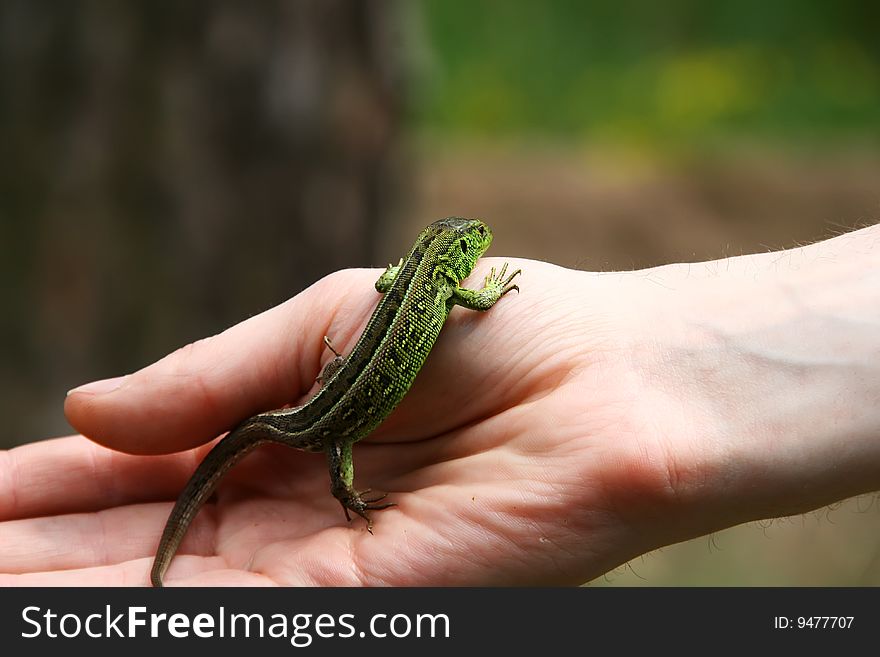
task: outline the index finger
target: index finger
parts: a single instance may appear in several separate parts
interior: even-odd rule
[[[72,390],[65,401],[65,413],[70,424],[87,437],[109,447],[134,454],[154,454],[184,450],[206,443],[245,417],[296,401],[313,386],[324,348],[322,337],[338,315],[339,321],[332,332],[343,346],[364,320],[377,299],[360,291],[369,288],[369,270],[346,270],[332,274],[285,303],[249,319],[213,337],[197,341],[136,372],[119,379],[97,382]],[[346,313],[337,312],[340,307],[346,307]]]

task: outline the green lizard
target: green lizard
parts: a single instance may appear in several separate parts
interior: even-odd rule
[[[390,265],[374,285],[383,296],[348,358],[342,359],[325,336],[325,342],[337,357],[327,363],[318,379],[323,387],[304,406],[265,412],[246,419],[221,440],[199,465],[179,497],[166,523],[151,571],[152,584],[158,587],[192,519],[226,472],[247,453],[263,443],[278,443],[307,451],[327,453],[332,494],[338,499],[350,521],[349,510],[364,518],[372,534],[372,522],[366,511],[385,509],[394,504],[381,502],[384,496],[363,497],[353,487],[352,445],[371,433],[401,401],[416,378],[454,304],[478,311],[488,310],[506,293],[519,288],[511,283],[520,270],[507,275],[507,264],[497,273],[493,268],[479,291],[459,287],[493,239],[489,227],[479,220],[450,217],[431,224],[421,233],[407,257],[394,266]]]

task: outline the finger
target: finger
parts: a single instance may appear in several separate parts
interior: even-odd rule
[[[207,442],[251,414],[293,402],[312,387],[324,349],[322,335],[333,334],[341,347],[376,303],[375,295],[362,293],[374,273],[367,270],[347,270],[328,276],[291,300],[214,336],[183,348],[133,374],[115,380],[95,382],[69,392],[64,409],[70,423],[83,434],[104,445],[134,454],[165,453],[190,448]],[[346,311],[339,314],[339,325],[329,328],[340,306]]]
[[[151,559],[143,558],[112,565],[43,572],[33,572],[18,574],[0,574],[0,587],[39,587],[43,586],[62,587],[105,586],[113,587],[150,586],[149,574],[152,563]],[[267,578],[258,574],[241,571],[227,570],[223,558],[217,557],[180,556],[175,559],[171,572],[178,571],[186,576],[184,580],[169,579],[164,586],[186,585],[191,586],[273,586],[273,582]]]
[[[170,509],[169,504],[147,504],[102,511],[92,514],[75,514],[0,522],[0,573],[22,573],[87,568],[117,564],[128,560],[147,557],[155,552],[160,532]],[[195,518],[180,549],[189,553],[212,554],[215,531],[214,513],[207,509]]]
[[[150,563],[148,559],[140,559],[112,565],[88,568],[42,572],[32,572],[17,574],[0,574],[0,587],[83,587],[87,586],[102,587],[145,586],[149,585],[149,573]]]
[[[256,586],[260,587],[279,586],[272,579],[262,574],[243,570],[239,570],[220,567],[216,563],[219,559],[194,558],[187,561],[184,557],[178,560],[178,565],[177,573],[174,572],[174,563],[169,571],[171,574],[167,582],[163,582],[163,586],[170,587],[178,586],[185,587]]]
[[[151,457],[130,455],[106,449],[80,436],[70,437],[37,442],[0,452],[0,521],[23,518],[100,510],[125,504],[175,499],[206,450],[194,450],[185,454]]]

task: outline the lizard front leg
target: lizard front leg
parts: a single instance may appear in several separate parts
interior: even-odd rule
[[[518,269],[505,278],[509,264],[505,263],[497,275],[494,266],[486,277],[482,288],[478,290],[456,287],[453,291],[449,301],[450,304],[459,305],[472,310],[485,311],[492,307],[502,296],[513,290],[519,291],[519,287],[512,283],[513,279],[522,272]]]
[[[380,276],[375,283],[375,287],[377,291],[384,294],[389,290],[404,263],[402,257],[397,265],[389,264],[384,272]]]

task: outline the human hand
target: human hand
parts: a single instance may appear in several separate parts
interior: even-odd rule
[[[876,443],[878,386],[870,357],[879,316],[867,297],[878,290],[876,269],[854,277],[859,322],[833,322],[846,315],[819,267],[790,269],[774,253],[723,261],[602,275],[577,272],[533,261],[510,261],[524,270],[521,295],[507,297],[485,315],[455,310],[408,397],[375,434],[355,447],[356,484],[386,491],[399,506],[377,513],[372,537],[358,520],[349,527],[329,491],[324,457],[264,446],[228,473],[218,489],[216,504],[203,507],[172,564],[167,584],[365,584],[414,585],[580,583],[650,549],[752,519],[803,511],[880,486]],[[362,270],[336,273],[285,304],[131,375],[111,393],[74,392],[65,406],[72,424],[107,446],[141,455],[196,447],[254,412],[305,399],[321,364],[324,333],[346,354],[376,301],[367,291],[376,274]],[[158,457],[121,454],[72,437],[8,451],[0,478],[6,488],[1,572],[20,573],[15,582],[50,584],[146,584],[153,552],[172,501],[207,448]],[[845,252],[844,236],[787,257],[835,268],[831,288],[854,282],[853,269],[866,259]],[[806,285],[811,294],[799,312],[796,292]],[[861,362],[859,389],[847,374]],[[493,263],[488,258],[471,278],[478,280]],[[818,340],[825,360],[811,363]]]
[[[541,263],[529,262],[536,298],[515,312],[508,298],[484,315],[456,310],[410,395],[370,442],[356,446],[356,480],[388,492],[398,506],[376,515],[376,533],[371,537],[360,523],[348,526],[335,500],[328,494],[325,458],[273,446],[263,447],[227,475],[218,492],[216,505],[208,505],[198,516],[169,572],[169,583],[399,584],[548,581],[548,574],[525,574],[497,566],[505,561],[552,549],[558,532],[572,521],[560,489],[571,468],[553,474],[541,463],[529,464],[532,449],[548,458],[570,435],[554,432],[554,446],[536,444],[531,430],[559,428],[552,400],[540,401],[574,363],[562,361],[563,332],[553,335],[518,319],[516,314],[546,311],[554,294],[536,294],[541,287],[564,289],[565,276],[583,276]],[[373,272],[347,271],[329,277],[290,302],[208,340],[191,345],[127,378],[71,393],[65,406],[72,423],[97,441],[118,450],[149,454],[199,445],[247,415],[304,397],[320,367],[323,334],[332,335],[337,346],[353,344],[376,299],[369,291]],[[38,581],[122,583],[142,582],[169,507],[153,500],[174,498],[205,451],[204,447],[162,458],[119,454],[70,437],[12,451],[16,472],[42,471],[38,478],[55,481],[50,491],[22,484],[11,540],[22,546],[18,561],[6,571],[42,570]],[[38,561],[27,547],[49,520],[26,516],[59,516],[51,520],[58,531]],[[543,415],[537,423],[516,406],[531,399]],[[571,575],[553,572],[552,581],[568,581]]]

